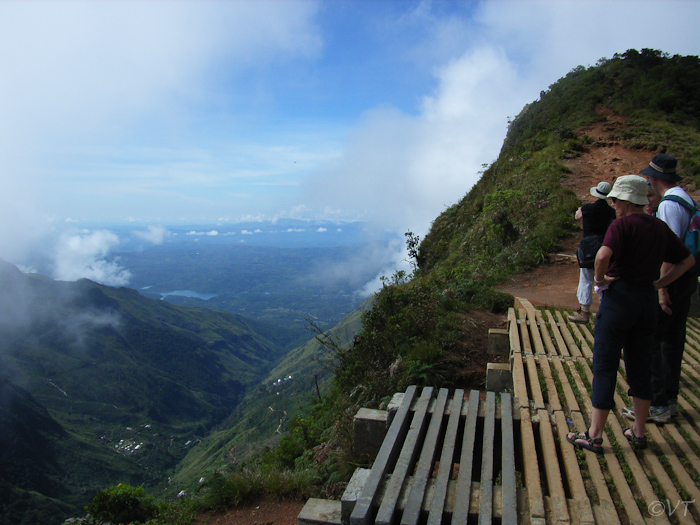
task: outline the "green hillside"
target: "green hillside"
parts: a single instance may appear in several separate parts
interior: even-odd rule
[[[700,62],[698,57],[668,56],[659,51],[646,50],[631,50],[587,68],[580,65],[540,94],[540,99],[527,105],[511,124],[498,159],[486,169],[478,183],[460,200],[437,217],[423,241],[408,236],[410,254],[415,258],[416,269],[411,279],[384,288],[376,297],[373,309],[365,315],[360,342],[334,379],[338,389],[347,394],[361,384],[364,392],[359,400],[372,406],[394,391],[402,391],[409,383],[439,381],[443,385],[479,386],[462,382],[445,363],[463,350],[469,331],[461,314],[475,308],[502,312],[512,301],[492,288],[509,276],[547,261],[548,254],[556,252],[560,242],[574,231],[574,212],[580,204],[574,193],[561,183],[571,174],[564,162],[594,146],[590,137],[579,131],[582,126],[603,119],[598,109],[602,108],[627,117],[625,128],[611,131],[607,140],[619,142],[626,147],[647,150],[650,158],[661,149],[677,157],[685,185],[693,190],[700,181]],[[401,356],[398,372],[389,377],[388,368]]]
[[[371,300],[367,300],[356,310],[326,333],[317,328],[315,337],[311,326],[309,334],[310,340],[305,344],[291,351],[271,370],[263,381],[250,390],[231,416],[199,444],[191,450],[181,463],[172,478],[174,482],[173,492],[183,486],[192,487],[197,480],[225,467],[243,463],[255,454],[273,447],[288,430],[290,422],[310,404],[326,393],[330,386],[336,355],[320,341],[332,341],[339,348],[346,348],[350,346],[355,335],[360,331],[362,314],[371,307]]]
[[[23,274],[10,264],[0,261],[0,368],[3,372],[3,392],[0,417],[16,430],[5,437],[31,446],[2,448],[1,459],[2,484],[24,495],[0,511],[2,517],[21,516],[23,510],[60,508],[47,523],[55,523],[67,507],[82,513],[82,507],[100,489],[119,482],[150,485],[161,483],[187,452],[235,409],[250,385],[257,384],[280,355],[280,350],[233,314],[177,306],[144,297],[127,288],[110,288],[85,280],[73,283],[53,281],[37,274]]]
[[[700,179],[700,59],[646,50],[631,50],[588,67],[579,66],[545,90],[511,122],[498,159],[488,167],[472,190],[435,219],[424,240],[407,233],[407,248],[415,271],[388,276],[374,297],[335,328],[284,356],[240,319],[228,314],[174,306],[140,297],[134,290],[106,288],[87,281],[59,283],[37,276],[25,276],[0,262],[0,286],[9,291],[0,302],[0,365],[8,377],[0,384],[13,403],[0,406],[0,421],[25,429],[21,413],[41,422],[43,433],[18,433],[35,437],[44,478],[21,477],[16,466],[30,459],[18,448],[20,457],[0,456],[14,477],[0,481],[24,498],[37,492],[36,504],[57,514],[87,495],[114,482],[115,472],[134,485],[160,482],[156,474],[173,473],[168,494],[182,487],[190,488],[205,476],[210,490],[224,473],[249,476],[251,472],[310,472],[315,491],[326,494],[368,460],[352,454],[352,418],[360,407],[380,407],[394,394],[411,384],[481,389],[483,379],[485,319],[510,307],[514,298],[493,288],[509,276],[545,262],[575,230],[573,215],[580,202],[563,183],[572,175],[565,163],[596,145],[580,128],[601,119],[602,110],[626,117],[625,126],[611,130],[605,139],[652,154],[664,151],[677,157],[686,187],[695,192]],[[224,503],[241,501],[222,494]],[[238,488],[252,485],[246,477]],[[71,451],[65,464],[58,458]]]
[[[581,202],[562,182],[572,175],[564,160],[577,157],[596,144],[580,128],[603,119],[602,113],[609,112],[626,117],[625,126],[611,130],[605,140],[647,152],[649,157],[662,150],[677,157],[686,188],[694,192],[700,180],[700,66],[699,57],[669,56],[657,50],[628,51],[588,67],[579,66],[540,94],[540,98],[525,107],[510,124],[501,152],[470,192],[436,218],[424,240],[406,233],[408,251],[415,268],[411,276],[400,272],[387,278],[382,289],[374,296],[371,309],[362,314],[362,327],[353,346],[339,353],[331,386],[321,402],[307,408],[304,417],[297,420],[270,459],[277,468],[314,469],[326,483],[343,479],[364,459],[352,456],[352,417],[360,407],[380,407],[395,393],[411,384],[481,389],[484,376],[473,373],[486,351],[478,336],[486,332],[483,312],[505,312],[514,298],[493,288],[507,277],[546,262],[550,253],[556,253],[560,243],[575,231],[574,212]],[[312,450],[321,449],[335,451],[322,466],[314,463]]]

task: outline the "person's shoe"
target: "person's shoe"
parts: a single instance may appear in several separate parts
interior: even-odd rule
[[[569,321],[573,323],[584,324],[588,324],[590,316],[590,312],[584,311],[579,307],[576,314],[568,316]]]
[[[668,408],[671,419],[679,416],[679,412],[678,405],[676,400],[674,400],[668,402]]]
[[[621,410],[622,415],[633,421],[635,420],[634,409],[631,407],[623,407]]]
[[[652,421],[658,424],[663,424],[669,422],[671,418],[670,410],[665,407],[658,407],[650,407],[649,413],[647,417],[647,421]],[[621,410],[622,415],[623,415],[629,419],[634,421],[635,419],[634,409],[631,407],[623,407]]]
[[[637,450],[641,450],[646,449],[648,445],[647,440],[645,436],[639,437],[636,436],[632,428],[623,428],[623,434],[630,443],[633,449]]]
[[[670,411],[667,407],[659,406],[652,406],[649,411],[648,420],[655,422],[657,424],[663,424],[669,422],[671,419]]]

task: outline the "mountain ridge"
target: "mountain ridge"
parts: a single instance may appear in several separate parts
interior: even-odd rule
[[[55,281],[37,274],[24,274],[6,261],[0,261],[0,284],[4,292],[0,299],[0,367],[3,372],[0,418],[17,430],[11,436],[36,438],[34,447],[5,447],[2,458],[3,485],[21,491],[24,497],[5,503],[1,513],[6,520],[32,510],[50,518],[49,524],[86,504],[96,491],[119,480],[139,485],[162,483],[165,471],[174,468],[191,446],[232,413],[248,386],[257,383],[281,355],[281,350],[250,328],[244,319],[229,313],[179,306],[147,298],[128,288],[110,288],[85,279],[74,282]],[[58,497],[61,502],[59,514],[48,501]],[[27,507],[20,512],[17,501],[25,501]],[[27,477],[27,471],[37,473],[37,478]],[[32,493],[44,494],[34,501]]]

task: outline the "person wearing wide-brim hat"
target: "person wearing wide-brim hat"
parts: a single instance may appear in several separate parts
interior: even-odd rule
[[[595,202],[585,204],[578,208],[575,214],[575,220],[582,220],[583,238],[576,254],[591,253],[593,258],[601,243],[609,225],[615,218],[615,211],[607,203],[607,197],[612,188],[610,182],[602,181],[590,189],[590,194],[596,198]],[[590,316],[590,310],[593,300],[593,268],[592,259],[589,264],[579,258],[580,272],[577,294],[577,298],[580,306],[576,313],[568,316],[570,322],[582,324],[588,324]]]
[[[697,287],[697,276],[694,272],[689,271],[667,287],[658,291],[658,323],[654,337],[652,356],[652,404],[648,418],[658,424],[669,422],[671,418],[678,415],[677,400],[686,335],[686,324],[693,294]],[[641,170],[641,174],[648,176],[650,186],[661,198],[656,211],[656,216],[665,222],[680,239],[684,238],[694,213],[695,204],[691,197],[677,184],[683,179],[677,172],[677,159],[667,154],[659,154],[654,156],[647,167]],[[622,412],[629,419],[635,419],[634,407],[625,407]]]
[[[694,264],[693,257],[685,246],[664,222],[644,212],[647,201],[647,181],[638,175],[625,175],[617,179],[608,195],[615,209],[617,218],[609,227],[595,260],[594,283],[602,297],[596,320],[593,354],[592,406],[593,412],[589,429],[584,432],[570,432],[565,438],[575,446],[599,453],[603,452],[603,430],[610,410],[614,408],[614,397],[620,357],[623,352],[627,379],[636,417],[631,428],[624,429],[624,435],[635,449],[647,448],[644,428],[651,401],[651,363],[652,339],[657,320],[657,290],[670,284]],[[659,277],[659,269],[664,261],[669,263],[667,271]]]

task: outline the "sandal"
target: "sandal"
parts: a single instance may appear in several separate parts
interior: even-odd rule
[[[580,447],[597,453],[603,453],[604,451],[602,446],[603,440],[602,438],[591,438],[587,429],[584,433],[576,432],[567,434],[566,439],[576,447]]]
[[[633,449],[637,450],[641,450],[646,449],[648,445],[646,436],[641,437],[637,437],[634,433],[633,428],[626,428],[623,430],[623,434],[630,443]]]

